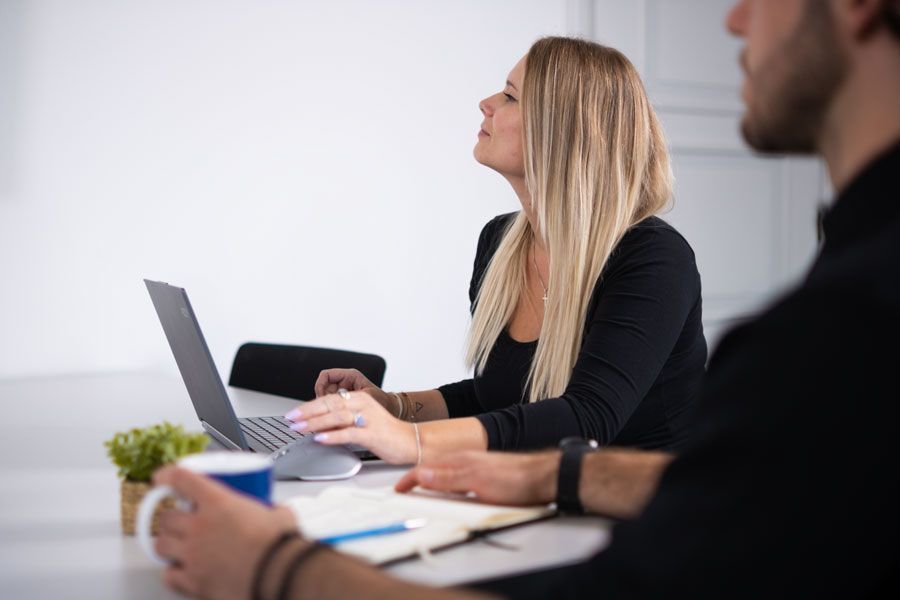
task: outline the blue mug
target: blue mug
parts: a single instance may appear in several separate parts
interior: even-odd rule
[[[176,462],[180,467],[208,476],[225,484],[237,491],[258,500],[267,505],[271,505],[271,500],[273,481],[273,463],[266,455],[249,452],[216,451],[189,455]],[[180,498],[170,486],[157,486],[150,490],[143,499],[139,507],[136,520],[136,533],[139,543],[146,554],[157,563],[165,565],[169,563],[157,554],[153,546],[151,530],[153,516],[159,503],[167,497],[176,497],[176,509],[190,511],[190,503]]]

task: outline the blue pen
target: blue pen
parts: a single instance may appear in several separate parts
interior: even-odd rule
[[[331,545],[345,541],[395,533],[401,532],[422,527],[426,524],[426,520],[421,518],[416,519],[410,519],[396,523],[340,534],[318,539],[318,542]]]

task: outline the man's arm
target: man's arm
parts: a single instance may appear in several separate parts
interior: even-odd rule
[[[610,449],[586,455],[583,462],[579,488],[579,499],[588,512],[619,518],[634,518],[640,513],[654,494],[663,472],[675,456],[666,452],[617,449]],[[554,496],[556,491],[554,481]]]
[[[480,499],[486,502],[514,505],[548,504],[556,499],[560,452],[555,450],[537,453],[516,454],[472,451],[458,453],[418,466],[407,473],[396,485],[397,491],[406,492],[417,486],[440,491],[462,493],[473,492]],[[639,514],[655,491],[659,478],[673,456],[667,453],[617,449],[609,449],[584,456],[578,496],[588,512],[619,518],[630,518]]]
[[[436,464],[420,466],[410,471],[398,485],[398,489],[411,489],[414,485],[447,491],[474,491],[483,500],[511,504],[542,504],[554,501],[560,454],[557,450],[530,454],[512,454],[481,452],[462,452]],[[626,518],[638,515],[653,494],[662,473],[673,457],[665,453],[612,449],[590,454],[584,459],[579,496],[588,512]],[[389,599],[411,597],[433,600],[459,600],[485,598],[470,591],[423,587],[390,577],[356,560],[325,550],[310,557],[291,577],[291,599],[360,597]],[[298,539],[274,560],[263,584],[263,597],[276,597],[292,557],[303,550],[310,542]]]
[[[390,576],[359,561],[329,550],[319,551],[301,564],[298,570],[291,574],[285,572],[295,554],[303,551],[311,542],[299,539],[274,559],[261,588],[263,598],[277,598],[285,577],[290,577],[290,600],[342,598],[360,598],[393,600],[399,598],[414,598],[426,600],[485,600],[490,597],[478,593],[450,588],[433,588],[406,582]]]

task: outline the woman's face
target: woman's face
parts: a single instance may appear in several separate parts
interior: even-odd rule
[[[473,154],[478,162],[495,170],[507,178],[524,178],[523,139],[519,101],[524,77],[526,59],[523,57],[510,72],[503,90],[482,100],[478,105],[484,117]]]

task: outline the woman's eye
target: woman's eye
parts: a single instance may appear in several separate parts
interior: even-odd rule
[[[507,100],[507,101],[514,102],[516,101],[516,98],[509,94],[504,92],[504,95]]]

